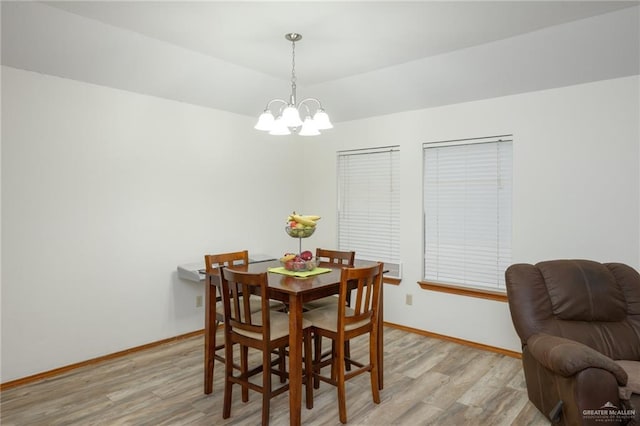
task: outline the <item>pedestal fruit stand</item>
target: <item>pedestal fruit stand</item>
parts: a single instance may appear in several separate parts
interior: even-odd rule
[[[316,226],[316,221],[320,219],[320,216],[314,215],[300,215],[294,212],[288,216],[285,230],[290,237],[297,238],[299,243],[298,253],[286,253],[280,260],[285,269],[293,271],[305,271],[312,270],[316,267],[316,263],[313,258],[313,253],[309,251],[302,251],[302,239],[310,237],[315,232]]]

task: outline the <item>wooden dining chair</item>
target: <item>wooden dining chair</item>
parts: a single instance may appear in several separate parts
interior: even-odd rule
[[[214,313],[206,309],[205,316],[205,329],[207,324],[211,324],[213,320],[213,333],[205,333],[205,353],[204,360],[205,366],[204,389],[205,394],[210,394],[213,390],[213,382],[215,362],[216,360],[225,364],[225,357],[219,353],[224,347],[224,341],[220,343],[216,342],[216,331],[218,327],[224,320],[224,313],[221,298],[219,275],[220,268],[225,266],[238,265],[247,265],[249,262],[248,250],[243,251],[215,254],[208,254],[204,256],[205,270],[207,274],[206,289],[206,300],[212,300],[211,296],[215,297],[216,303]],[[258,312],[261,308],[261,301],[257,297],[251,299],[250,305],[252,312]],[[280,302],[270,300],[269,305],[271,309],[281,309],[285,306]],[[211,294],[211,292],[216,292],[216,294]],[[211,314],[215,317],[211,319]]]
[[[310,311],[304,313],[304,318],[313,322],[312,333],[332,339],[332,347],[334,351],[331,361],[331,376],[320,375],[323,365],[317,357],[320,353],[320,347],[316,343],[313,370],[314,378],[331,384],[337,387],[340,422],[347,423],[345,381],[366,372],[370,373],[372,395],[374,403],[380,403],[378,376],[378,337],[380,297],[383,273],[383,263],[378,261],[377,265],[360,268],[343,268],[341,274],[341,283],[339,297],[339,301],[336,305]],[[351,359],[347,359],[345,352],[345,342],[365,334],[369,334],[369,362],[365,363]],[[353,306],[348,308],[346,301],[349,282],[355,284]],[[354,365],[352,371],[346,371],[346,361]]]
[[[276,374],[282,378],[286,376],[284,359],[289,342],[289,318],[287,314],[269,309],[268,288],[268,276],[266,272],[260,273],[241,272],[223,268],[221,276],[224,317],[225,351],[225,382],[223,404],[223,419],[229,418],[231,413],[233,384],[240,384],[243,390],[242,401],[248,401],[248,389],[262,393],[262,425],[269,424],[270,399],[290,389],[287,382],[274,390],[272,386],[271,375]],[[304,380],[306,384],[306,399],[308,409],[313,406],[311,341],[307,337],[304,341]],[[248,348],[252,348],[262,352],[261,364],[249,369]],[[233,361],[235,343],[240,347],[240,372],[236,375]],[[259,299],[263,306],[258,313],[251,310],[251,299]],[[307,320],[303,320],[303,334],[308,335],[312,324]],[[249,379],[262,373],[262,384],[260,385]]]
[[[210,336],[205,332],[205,380],[204,382],[205,394],[210,394],[213,389],[213,382],[215,363],[216,360],[225,364],[225,357],[217,353],[224,348],[224,340],[221,344],[216,342],[216,332],[220,324],[224,319],[223,305],[221,299],[219,272],[221,267],[237,264],[249,264],[248,250],[217,254],[208,254],[204,255],[205,267],[207,278],[205,294],[206,300],[211,300],[214,295],[216,302],[214,318],[210,318],[211,313],[209,309],[205,311],[205,326],[214,321],[213,331]],[[217,292],[212,296],[211,292]]]
[[[355,259],[355,251],[342,251],[318,248],[316,250],[316,260],[319,265],[325,265],[354,267]],[[304,310],[322,309],[320,308],[335,306],[338,302],[339,297],[333,296],[328,296],[323,298],[305,303]],[[325,360],[335,352],[334,347],[332,349],[321,354],[321,358]],[[349,341],[345,341],[345,353],[348,360],[350,357],[350,346]],[[315,346],[321,346],[321,335],[314,336]],[[348,291],[345,299],[348,307],[351,302],[351,291]],[[351,364],[347,361],[346,366],[347,370],[351,370]],[[319,387],[317,380],[314,385],[315,389]]]
[[[328,264],[332,266],[342,266],[353,267],[355,260],[355,251],[341,251],[318,248],[316,250],[316,261],[320,266]],[[338,298],[334,296],[328,296],[323,298],[305,303],[304,306],[307,310],[315,309],[333,305],[337,302]],[[350,294],[349,292],[346,301],[350,304]]]

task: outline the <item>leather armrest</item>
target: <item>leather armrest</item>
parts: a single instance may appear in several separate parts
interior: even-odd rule
[[[628,379],[627,373],[615,362],[608,357],[597,351],[579,342],[556,336],[540,333],[531,336],[527,341],[528,348],[532,356],[541,364],[546,368],[557,374],[566,377],[572,376],[579,372],[588,368],[599,368],[608,371],[615,376],[619,386],[625,386]]]

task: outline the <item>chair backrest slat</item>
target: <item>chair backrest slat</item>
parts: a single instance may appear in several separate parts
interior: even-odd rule
[[[227,266],[242,264],[249,264],[248,250],[232,252],[217,254],[208,254],[204,255],[205,269],[207,275],[211,281],[209,284],[215,284],[217,291],[216,301],[221,301],[221,290],[219,277],[220,273],[220,268]]]
[[[267,291],[268,289],[268,278],[266,272],[260,273],[253,273],[231,270],[226,267],[222,269],[221,279],[222,287],[222,297],[225,315],[225,327],[229,327],[229,331],[242,330],[253,333],[262,334],[262,340],[269,341],[270,335],[270,324],[269,303]],[[259,316],[259,321],[252,317],[251,298],[255,298],[260,295],[261,305],[261,310]]]
[[[367,327],[372,327],[374,322],[377,321],[380,295],[380,288],[382,284],[383,268],[383,263],[379,262],[377,264],[369,267],[353,268],[343,268],[341,274],[340,296],[338,306],[338,329],[344,329],[345,326],[363,321],[368,321]],[[353,307],[354,315],[346,316],[347,295],[351,293],[350,287],[355,285],[355,304]]]
[[[318,262],[322,262],[352,267],[354,266],[355,258],[355,251],[341,251],[318,248],[316,250],[316,259]]]
[[[328,263],[334,265],[339,265],[345,267],[353,267],[355,262],[355,251],[342,251],[318,248],[316,250],[316,260],[319,264],[322,263]],[[345,303],[350,306],[351,300],[351,293],[348,291]]]
[[[208,254],[204,256],[205,264],[205,269],[208,274],[219,274],[219,268],[223,266],[231,266],[235,264],[249,264],[248,251],[244,249],[244,251],[233,252],[218,254]]]

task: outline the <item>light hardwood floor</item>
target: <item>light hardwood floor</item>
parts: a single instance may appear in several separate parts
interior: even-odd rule
[[[235,386],[231,418],[222,420],[223,365],[216,362],[213,395],[203,395],[203,336],[196,336],[94,365],[80,368],[56,377],[6,390],[1,393],[1,425],[67,425],[255,425],[260,423],[261,398],[259,394],[251,391],[249,403],[241,403],[239,388]],[[385,328],[385,387],[381,393],[381,402],[378,406],[372,402],[368,375],[362,375],[347,383],[348,425],[549,425],[548,421],[528,402],[520,360],[438,339],[426,337],[392,328]],[[302,409],[303,425],[339,425],[335,388],[322,382],[314,394],[313,410]],[[286,393],[271,401],[271,425],[288,425],[288,402]],[[366,353],[366,338],[352,342],[352,354]]]

